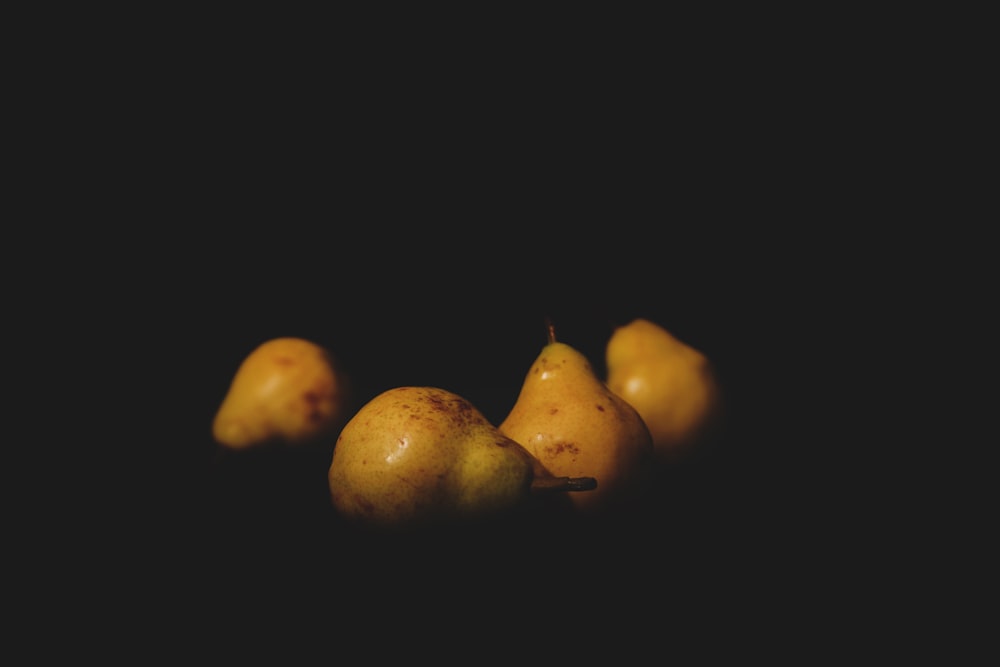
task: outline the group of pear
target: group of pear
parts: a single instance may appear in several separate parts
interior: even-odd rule
[[[559,510],[585,516],[617,511],[642,498],[657,469],[680,460],[700,445],[720,414],[722,398],[717,377],[708,357],[651,320],[639,318],[613,329],[606,346],[606,377],[600,378],[584,353],[557,339],[554,327],[548,324],[548,339],[526,373],[519,395],[504,420],[495,426],[469,401],[452,391],[432,386],[397,386],[384,391],[355,411],[351,380],[331,351],[305,338],[283,337],[267,340],[249,353],[237,369],[211,425],[215,443],[230,451],[276,445],[294,446],[325,441],[334,443],[327,476],[332,506],[344,520],[381,528],[410,527],[432,523],[473,521],[527,511]]]

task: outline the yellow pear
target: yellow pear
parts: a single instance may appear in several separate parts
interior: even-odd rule
[[[713,367],[705,354],[680,340],[665,328],[647,319],[638,318],[613,330],[606,346],[606,382],[609,388],[636,408],[651,432],[658,461],[663,463],[676,462],[702,442],[721,411],[721,393]]]
[[[518,509],[527,508],[536,493],[566,491],[592,491],[596,483],[592,478],[560,479],[547,474],[521,445],[499,432],[475,406],[461,396],[437,387],[404,386],[386,390],[361,407],[343,428],[335,444],[328,474],[331,501],[338,514],[347,520],[380,529],[399,529],[503,517]]]
[[[596,374],[586,356],[571,346],[556,340],[554,327],[548,323],[548,341],[529,369],[512,409],[498,427],[501,432],[524,446],[554,476],[590,476],[596,479],[597,487],[592,493],[571,495],[577,510],[588,513],[616,509],[643,497],[649,481],[653,450],[651,435],[636,409],[609,389]]]
[[[346,422],[352,398],[351,382],[343,368],[328,350],[315,342],[297,337],[280,337],[266,341],[250,352],[238,368],[213,421],[212,432],[214,439],[226,449],[240,450],[274,444],[297,445],[315,442],[325,437],[331,437]]]

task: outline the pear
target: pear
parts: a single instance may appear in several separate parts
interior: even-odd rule
[[[324,347],[312,341],[297,337],[279,337],[266,341],[251,351],[238,368],[212,423],[212,433],[215,441],[228,450],[242,450],[273,445],[302,445],[330,437],[347,421],[352,399],[352,384],[346,372],[336,358]]]
[[[557,478],[547,474],[521,445],[500,433],[475,406],[461,396],[441,388],[421,386],[403,386],[386,390],[361,407],[343,428],[335,444],[328,475],[331,502],[340,517],[363,525],[390,529],[451,524],[504,517],[520,509],[528,509],[535,494],[568,491],[592,491],[597,483],[591,478]]]
[[[676,462],[687,456],[706,440],[721,413],[721,392],[713,366],[705,354],[681,340],[661,325],[644,318],[638,318],[613,330],[606,346],[606,382],[609,388],[636,408],[650,429],[658,463]]]
[[[498,427],[499,431],[524,446],[554,476],[593,476],[597,481],[597,488],[589,494],[573,494],[571,498],[577,511],[586,514],[615,510],[642,498],[650,482],[653,447],[650,433],[636,409],[609,389],[595,372],[586,356],[574,347],[556,340],[554,325],[548,322],[548,340],[528,371],[512,409]]]

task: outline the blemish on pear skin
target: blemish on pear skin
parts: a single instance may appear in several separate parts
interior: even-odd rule
[[[576,456],[580,451],[578,446],[572,443],[559,443],[554,445],[549,446],[545,448],[546,453],[553,457],[566,453]]]
[[[294,359],[286,356],[279,356],[274,359],[276,364],[284,366],[290,366],[295,364]]]
[[[356,505],[366,514],[373,514],[375,508],[373,504],[362,496],[355,493],[353,497]]]
[[[324,416],[320,408],[321,396],[313,391],[309,391],[303,394],[303,399],[307,405],[307,419],[312,422],[318,422],[322,420]]]
[[[467,423],[471,420],[474,410],[473,406],[469,403],[465,401],[456,401],[455,407],[457,408],[456,411],[454,421],[458,424],[462,425]]]
[[[430,395],[426,398],[434,411],[444,414],[456,424],[461,425],[468,422],[474,409],[472,405],[466,401],[462,400],[448,400],[436,395]]]
[[[550,408],[549,413],[550,415],[554,415],[558,413],[559,411],[559,409],[554,407],[552,408]]]
[[[596,405],[597,410],[603,412],[605,411],[605,407],[603,405],[599,404]]]
[[[426,401],[431,404],[433,409],[438,410],[443,410],[444,405],[444,401],[440,397],[433,395],[428,395]]]

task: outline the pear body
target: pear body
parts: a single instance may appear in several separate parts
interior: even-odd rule
[[[705,439],[721,413],[721,392],[710,360],[700,351],[680,340],[665,328],[647,319],[638,318],[614,330],[606,345],[607,386],[636,408],[650,429],[658,462],[675,462],[689,453]]]
[[[280,337],[266,341],[250,352],[238,368],[212,423],[212,436],[221,445],[229,449],[238,450],[275,444],[298,445],[315,442],[325,437],[333,439],[335,430],[345,423],[351,401],[351,384],[348,377],[327,349],[312,341],[296,337]]]
[[[499,516],[522,505],[530,497],[535,465],[527,451],[514,441],[500,433],[471,402],[451,392],[433,387],[398,387],[383,392],[361,407],[343,428],[336,443],[327,476],[333,505],[342,517],[369,525],[390,528],[437,524]]]
[[[588,476],[596,478],[597,486],[593,491],[569,496],[578,511],[590,513],[613,509],[641,498],[649,481],[649,470],[653,450],[651,435],[635,408],[611,391],[595,373],[585,355],[565,343],[549,340],[530,367],[512,409],[498,427],[500,432],[521,444],[554,476]]]

